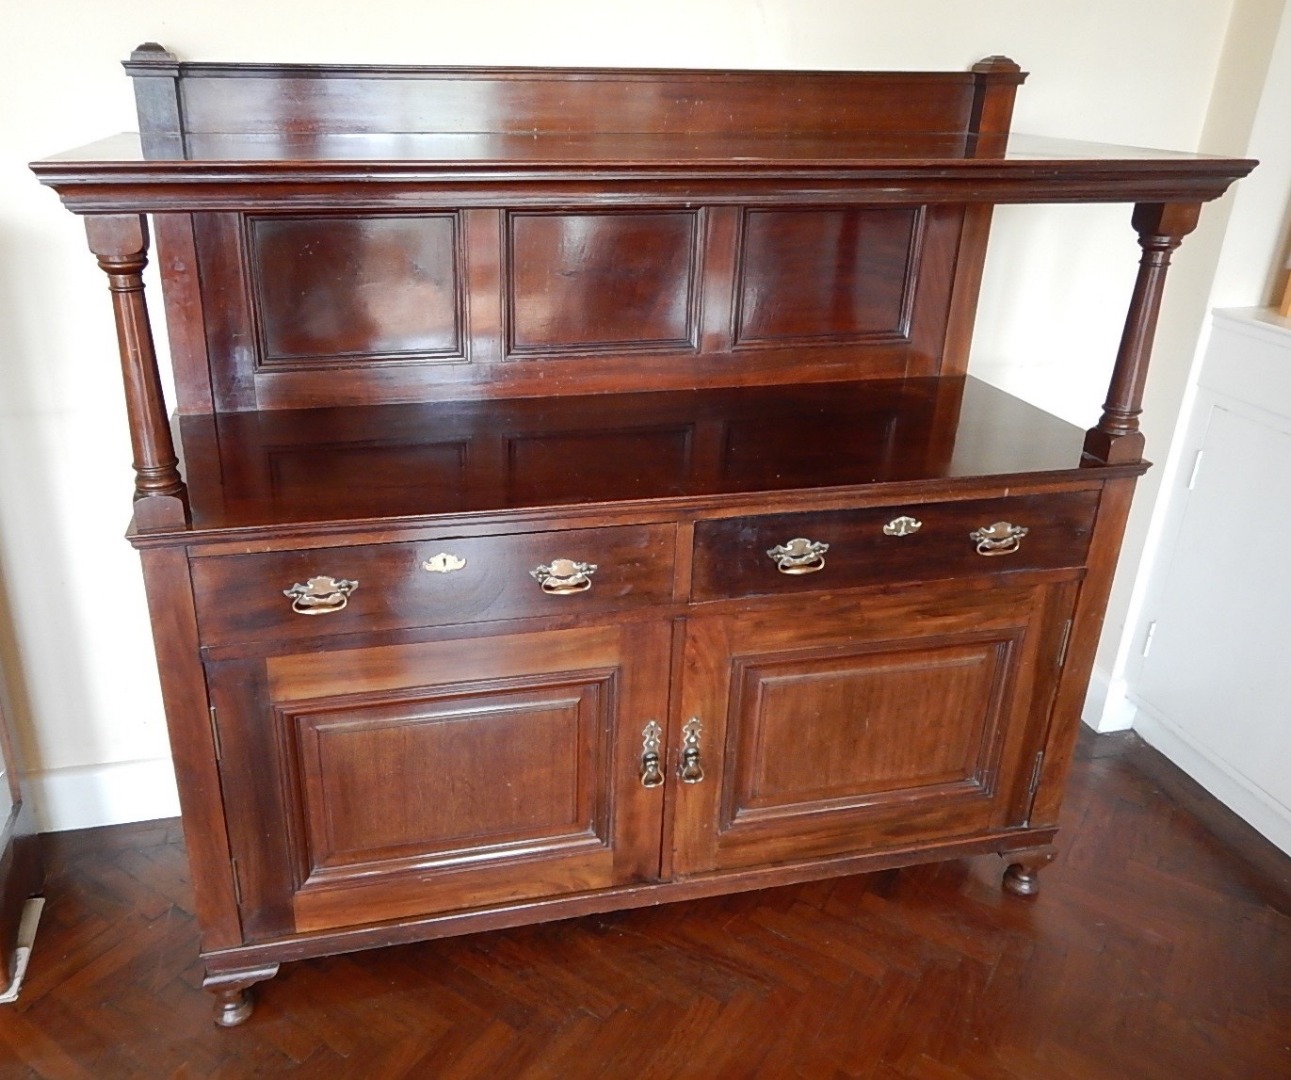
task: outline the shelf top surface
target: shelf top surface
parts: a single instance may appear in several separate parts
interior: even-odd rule
[[[1082,431],[973,378],[921,378],[771,387],[220,414],[185,418],[180,425],[195,534],[368,522],[380,525],[415,519],[634,508],[643,511],[690,506],[700,509],[745,501],[889,485],[909,489],[892,497],[911,497],[919,490],[989,478],[1080,480]]]
[[[430,132],[330,133],[255,132],[251,133],[198,133],[159,139],[146,152],[139,134],[123,133],[41,159],[32,166],[44,176],[74,170],[129,171],[146,167],[160,172],[181,173],[226,166],[276,165],[307,170],[350,163],[399,167],[543,167],[654,168],[671,165],[719,167],[732,170],[782,167],[843,166],[859,169],[908,168],[1024,168],[1036,166],[1234,170],[1243,159],[1017,134],[1009,136],[1006,148],[992,138],[936,133],[751,134]]]
[[[32,163],[41,182],[56,189],[68,209],[80,213],[226,210],[280,212],[319,209],[568,203],[617,205],[629,197],[663,204],[788,199],[801,203],[844,200],[878,203],[1117,203],[1210,201],[1255,167],[1255,161],[1014,135],[982,137],[948,134],[755,135],[420,133],[195,134],[154,138],[146,154],[138,136],[124,135]]]

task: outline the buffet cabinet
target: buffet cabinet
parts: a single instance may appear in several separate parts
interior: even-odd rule
[[[1166,264],[1199,212],[1252,162],[1018,139],[1007,130],[1021,70],[998,56],[965,73],[801,73],[328,67],[182,63],[153,44],[131,56],[142,131],[33,165],[85,224],[115,304],[137,479],[131,537],[143,558],[210,987],[227,1026],[250,1016],[249,988],[287,960],[930,860],[999,852],[1008,890],[1028,897],[1053,852],[1062,786],[1134,481],[1145,467],[1137,415]],[[992,206],[998,202],[1129,201],[1144,256],[1101,420],[1084,433],[967,375],[969,343]],[[178,398],[173,426],[164,404],[141,278],[155,233]]]

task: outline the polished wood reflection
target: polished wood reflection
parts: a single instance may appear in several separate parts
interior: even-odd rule
[[[263,363],[400,357],[461,356],[462,340],[459,312],[462,294],[458,254],[458,226],[455,214],[398,216],[267,217],[250,219],[248,259],[262,337]]]
[[[196,529],[215,530],[276,522],[379,518],[637,500],[707,497],[909,481],[941,482],[981,475],[1079,473],[1081,434],[1077,429],[975,379],[881,380],[813,386],[517,400],[496,403],[458,402],[328,410],[291,410],[184,418],[181,427]]]
[[[507,217],[510,230],[508,256],[509,353],[513,355],[611,349],[690,348],[695,342],[698,219],[695,213],[638,213],[512,214]]]
[[[908,335],[917,266],[916,256],[922,215],[917,209],[843,209],[821,210],[756,210],[745,213],[737,319],[737,341],[743,345],[800,339],[844,340],[905,339]]]

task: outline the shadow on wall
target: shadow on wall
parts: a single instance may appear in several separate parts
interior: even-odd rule
[[[10,608],[3,559],[0,559],[0,689],[6,691],[3,698],[4,714],[15,736],[15,744],[11,747],[14,757],[5,764],[21,777],[26,773],[26,764],[34,759],[34,726],[30,699]],[[31,798],[29,790],[24,801]]]
[[[1,228],[0,233],[0,495],[0,666],[9,682],[17,752],[31,776],[39,776],[52,765],[97,761],[106,739],[94,727],[95,708],[92,698],[92,644],[84,619],[85,598],[77,596],[76,579],[99,564],[89,550],[72,551],[67,519],[84,507],[97,465],[88,461],[85,475],[67,468],[73,452],[64,444],[77,427],[78,393],[86,398],[98,393],[97,374],[89,379],[55,361],[69,354],[67,325],[40,315],[66,276],[57,265],[62,253],[45,251],[37,229]]]
[[[0,533],[4,530],[6,521],[12,521],[14,508],[23,504],[8,488],[8,477],[40,470],[31,461],[18,462],[15,450],[22,440],[14,436],[14,428],[25,426],[22,419],[35,412],[31,365],[26,362],[36,344],[31,339],[31,324],[21,320],[22,304],[17,291],[17,254],[21,246],[7,230],[0,232],[0,384],[5,387],[4,409],[0,411],[0,514]],[[19,772],[34,765],[38,759],[35,719],[13,615],[5,566],[5,538],[0,534],[0,682],[8,691],[5,701],[15,740],[14,752]]]

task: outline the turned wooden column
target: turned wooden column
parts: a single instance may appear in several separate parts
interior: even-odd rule
[[[87,216],[86,229],[90,250],[97,256],[99,266],[107,275],[113,304],[131,436],[135,474],[136,521],[142,528],[183,524],[187,517],[187,493],[180,473],[165,407],[142,278],[150,239],[145,216],[134,214]]]
[[[1142,459],[1144,440],[1139,424],[1144,386],[1167,272],[1173,251],[1196,226],[1201,208],[1199,203],[1145,203],[1136,205],[1131,219],[1143,250],[1138,274],[1102,416],[1097,426],[1088,431],[1084,443],[1084,454],[1097,461],[1112,464],[1137,462]]]

